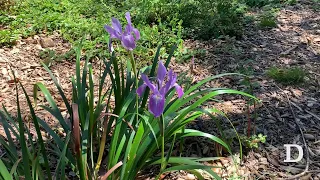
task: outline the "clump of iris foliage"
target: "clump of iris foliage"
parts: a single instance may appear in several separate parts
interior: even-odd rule
[[[0,179],[19,179],[23,176],[25,180],[38,179],[65,179],[72,170],[78,179],[84,180],[93,179],[115,179],[128,180],[133,179],[144,169],[154,165],[160,165],[160,170],[154,174],[158,180],[163,173],[182,170],[195,174],[200,179],[204,179],[198,170],[202,169],[215,179],[220,179],[218,175],[212,171],[210,166],[202,165],[202,161],[214,160],[218,157],[205,158],[173,156],[171,151],[178,146],[183,147],[183,139],[190,136],[197,137],[204,137],[221,145],[232,155],[231,146],[223,141],[227,138],[223,134],[216,136],[197,130],[185,128],[188,123],[205,114],[213,118],[217,114],[226,116],[216,108],[204,109],[200,105],[220,94],[231,94],[242,95],[256,99],[252,96],[240,91],[222,88],[205,88],[203,85],[212,80],[224,76],[237,74],[223,74],[204,79],[193,86],[184,73],[177,75],[171,70],[167,70],[175,47],[172,48],[169,57],[164,61],[159,60],[160,47],[156,52],[151,65],[138,70],[136,65],[139,59],[134,56],[141,40],[139,29],[134,27],[129,13],[124,14],[128,25],[123,27],[118,19],[112,18],[111,24],[104,26],[110,37],[107,48],[111,54],[110,58],[104,60],[104,67],[100,68],[101,72],[98,85],[93,82],[93,68],[88,58],[85,59],[83,68],[80,67],[82,45],[75,48],[76,56],[76,72],[72,80],[72,100],[68,100],[60,85],[48,67],[43,64],[57,88],[69,115],[67,119],[62,114],[47,87],[40,82],[34,85],[34,102],[30,99],[21,83],[16,83],[16,89],[21,88],[25,95],[30,112],[32,123],[37,135],[35,139],[31,134],[29,127],[23,122],[20,108],[18,90],[17,91],[17,117],[12,117],[7,111],[5,107],[0,112],[0,121],[4,128],[6,137],[0,136],[0,143],[5,152],[0,161]],[[58,120],[63,132],[57,132],[53,129],[42,119],[38,117],[34,109],[35,106],[39,106],[46,110]],[[115,41],[121,45],[128,58],[125,64],[119,62],[114,45]],[[43,93],[49,105],[37,105],[37,99],[38,93]],[[41,131],[45,131],[50,138],[46,139],[42,137]],[[112,86],[106,87],[104,81],[112,81]]]

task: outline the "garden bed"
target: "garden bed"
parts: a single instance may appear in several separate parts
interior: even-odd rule
[[[184,44],[191,49],[205,49],[206,53],[202,55],[196,55],[194,67],[190,62],[181,63],[177,60],[173,61],[170,66],[177,73],[187,71],[190,77],[196,82],[206,77],[227,72],[241,72],[251,76],[250,81],[258,85],[253,90],[254,95],[262,100],[262,104],[258,104],[255,109],[251,106],[251,114],[257,113],[257,117],[252,130],[267,136],[266,143],[259,143],[257,150],[245,149],[245,155],[237,172],[229,156],[215,162],[206,162],[207,165],[222,166],[222,169],[212,169],[225,178],[238,174],[243,177],[257,179],[287,178],[304,171],[306,162],[310,163],[308,171],[313,172],[304,174],[303,178],[320,179],[319,164],[320,150],[320,100],[320,34],[319,30],[320,14],[311,7],[315,6],[306,2],[300,2],[294,5],[282,8],[277,18],[277,27],[264,29],[253,23],[248,24],[241,40],[227,37],[208,41],[186,40]],[[70,44],[66,42],[57,34],[49,35],[40,34],[18,41],[16,45],[10,48],[0,48],[0,102],[13,114],[17,112],[14,82],[10,70],[10,63],[18,79],[24,86],[31,98],[33,91],[33,83],[42,82],[46,85],[57,102],[62,101],[51,79],[40,63],[43,59],[38,54],[46,48],[53,50],[58,54],[63,54],[71,48]],[[226,113],[240,135],[246,136],[248,119],[245,98],[238,96],[222,96],[220,100],[225,102],[209,102],[203,106],[210,107],[217,107]],[[267,68],[276,67],[288,68],[294,66],[304,69],[308,74],[305,81],[301,84],[293,85],[286,85],[276,82],[266,75]],[[52,62],[50,69],[59,81],[68,99],[71,99],[72,88],[70,78],[75,74],[75,63],[72,61]],[[205,139],[199,138],[190,138],[186,140],[185,156],[210,157],[215,156],[215,146]],[[304,159],[297,163],[284,163],[285,153],[284,144],[295,144],[304,145],[302,135],[306,141],[308,147],[309,155],[305,154]],[[245,90],[246,86],[240,83],[243,79],[236,77],[227,77],[208,83],[209,87],[227,87],[239,90]],[[207,117],[203,117],[188,126],[212,134],[218,134],[216,123]],[[39,108],[36,113],[53,127],[60,128],[57,121],[44,110]],[[21,110],[24,115],[23,119],[27,124],[30,119],[26,102],[20,89],[21,99]],[[172,173],[167,175],[166,179],[193,179],[191,175],[184,173]],[[97,59],[92,59],[96,80],[98,80],[101,61]],[[46,37],[54,42],[52,47],[46,47],[39,42]],[[156,176],[151,170],[142,175],[142,179],[147,179]],[[225,119],[221,118],[225,131],[231,129],[230,125]],[[46,103],[44,98],[41,94],[38,99],[38,103]],[[60,106],[61,111],[66,115],[66,107]],[[236,139],[234,139],[234,147],[238,147]],[[3,131],[0,127],[0,134],[4,135]]]

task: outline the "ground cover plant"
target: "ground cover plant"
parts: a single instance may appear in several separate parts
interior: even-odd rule
[[[296,84],[303,83],[307,74],[306,73],[304,70],[298,67],[284,68],[280,68],[272,67],[267,71],[267,75],[274,79],[276,81],[285,84]]]
[[[103,31],[100,27],[104,24],[106,19],[110,19],[115,14],[122,14],[129,10],[134,16],[133,23],[140,29],[142,40],[138,42],[140,46],[136,50],[141,59],[146,61],[154,55],[159,42],[164,45],[159,54],[167,57],[169,52],[164,49],[169,49],[173,44],[178,44],[178,50],[174,52],[176,56],[180,55],[183,50],[183,37],[191,37],[204,39],[208,39],[222,35],[227,35],[240,37],[242,29],[242,16],[244,12],[237,4],[236,1],[230,0],[226,1],[214,0],[209,2],[205,1],[194,1],[186,0],[179,2],[171,1],[167,0],[163,1],[140,1],[108,2],[93,0],[87,0],[79,2],[68,0],[59,1],[55,0],[29,0],[25,1],[18,1],[8,10],[0,10],[0,17],[3,29],[0,29],[1,41],[1,45],[14,45],[14,42],[21,37],[29,37],[36,34],[43,33],[49,34],[56,30],[64,39],[76,45],[84,35],[83,48],[87,51],[86,55],[91,57],[105,55],[106,41]],[[119,16],[120,21],[124,22],[125,18]],[[204,3],[207,5],[198,6]]]
[[[188,171],[203,180],[203,176],[195,169],[202,169],[215,179],[221,179],[210,167],[200,163],[201,161],[218,159],[218,157],[204,158],[172,156],[172,151],[178,142],[183,147],[183,139],[190,136],[195,137],[205,137],[219,144],[232,155],[231,147],[221,138],[198,130],[186,128],[186,124],[205,114],[213,116],[213,113],[225,115],[216,108],[204,109],[199,106],[210,99],[222,94],[237,94],[256,99],[255,97],[240,91],[222,88],[203,88],[202,86],[213,79],[232,74],[222,74],[205,79],[194,85],[184,79],[184,74],[177,75],[171,70],[167,70],[173,51],[165,62],[159,61],[159,47],[151,65],[138,70],[136,64],[139,59],[135,59],[134,55],[140,35],[139,30],[132,25],[129,11],[125,14],[127,25],[122,27],[118,19],[112,18],[111,25],[106,25],[105,30],[110,34],[110,40],[108,45],[111,56],[110,60],[105,59],[98,86],[93,83],[93,68],[87,57],[82,69],[80,65],[81,57],[81,43],[75,50],[77,56],[76,63],[76,74],[72,79],[73,91],[71,103],[66,97],[60,85],[48,67],[43,63],[43,67],[47,70],[56,86],[70,115],[68,119],[64,118],[51,94],[41,82],[35,84],[33,94],[34,102],[29,98],[22,84],[16,83],[16,88],[22,88],[28,103],[31,119],[37,135],[36,140],[31,136],[30,129],[23,122],[20,111],[19,98],[17,93],[18,116],[15,120],[6,110],[0,112],[1,122],[5,128],[6,137],[0,137],[1,145],[5,148],[6,153],[0,162],[1,169],[0,174],[3,179],[16,179],[22,176],[26,179],[66,179],[66,169],[71,169],[79,179],[134,179],[144,168],[154,165],[160,165],[160,169],[155,179],[159,179],[164,172],[183,170]],[[39,93],[44,93],[49,106],[39,105],[53,115],[59,122],[63,130],[64,137],[56,132],[44,121],[37,116],[33,108],[37,105],[37,98]],[[115,41],[120,42],[130,57],[125,65],[119,62],[113,47]],[[113,85],[105,91],[103,87],[108,75]],[[50,135],[50,141],[45,141],[40,133],[43,129]],[[20,142],[18,148],[12,137],[11,133]],[[111,105],[111,97],[115,99]],[[99,96],[94,96],[97,91]],[[56,158],[56,163],[51,161]],[[193,102],[190,106],[189,102]],[[106,157],[107,161],[103,161]]]

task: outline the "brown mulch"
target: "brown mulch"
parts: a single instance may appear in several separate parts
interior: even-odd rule
[[[206,49],[205,56],[195,57],[195,70],[189,73],[195,82],[211,75],[229,72],[236,72],[243,67],[252,67],[254,71],[250,80],[259,84],[258,88],[254,89],[254,95],[261,99],[262,103],[258,105],[256,111],[258,115],[255,127],[256,132],[267,135],[267,142],[260,145],[258,149],[252,150],[245,150],[245,155],[238,169],[234,166],[231,159],[227,157],[215,162],[206,162],[210,165],[220,166],[224,169],[212,169],[226,178],[236,174],[241,175],[243,179],[276,179],[285,178],[303,172],[306,162],[306,152],[303,161],[296,163],[284,163],[285,155],[284,144],[298,144],[303,146],[303,139],[298,127],[300,127],[306,140],[310,158],[310,170],[320,170],[320,56],[320,13],[313,9],[314,4],[307,1],[301,1],[295,5],[282,8],[277,19],[277,27],[270,29],[261,29],[255,23],[247,25],[244,36],[241,40],[226,37],[209,41],[187,40],[184,45],[191,49]],[[47,73],[40,64],[39,52],[43,49],[39,41],[47,35],[38,35],[21,40],[12,48],[0,47],[0,102],[12,113],[16,112],[16,105],[15,88],[9,66],[11,64],[16,76],[24,86],[31,97],[33,92],[33,84],[40,82],[45,84],[57,102],[61,101],[53,82]],[[231,120],[240,134],[246,134],[247,120],[245,108],[246,100],[239,96],[221,96],[222,103],[208,102],[204,107],[216,107],[224,111]],[[278,67],[287,67],[298,66],[306,70],[309,74],[304,84],[292,86],[286,86],[276,83],[265,75],[266,70],[273,66]],[[50,68],[59,81],[68,98],[71,99],[71,78],[75,71],[75,63],[67,61],[53,63]],[[215,156],[215,145],[204,139],[188,139],[186,147],[188,156]],[[240,84],[240,78],[232,77],[227,77],[210,83],[210,87],[228,87],[239,90],[244,90],[244,86]],[[205,117],[190,125],[194,128],[218,135],[215,122]],[[54,42],[54,46],[49,48],[61,54],[66,52],[71,48],[69,43],[63,41],[57,33],[49,36]],[[52,126],[57,126],[57,122],[43,110],[39,108],[36,112]],[[192,179],[191,175],[184,173],[168,174],[167,179]],[[28,114],[28,109],[23,93],[19,88],[19,96],[23,114]],[[179,64],[174,62],[170,65],[178,72],[189,69],[189,64]],[[304,175],[301,179],[320,179],[320,172],[315,172]],[[231,129],[226,120],[222,119],[225,130]],[[94,69],[98,69],[100,61],[93,62]],[[38,102],[46,103],[44,97],[40,95]],[[62,102],[60,107],[66,115],[66,110]],[[96,71],[96,78],[100,74]],[[3,132],[0,126],[0,135]],[[27,115],[24,119],[28,121]]]

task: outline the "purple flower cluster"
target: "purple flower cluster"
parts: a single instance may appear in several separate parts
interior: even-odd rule
[[[147,86],[148,87],[149,87],[152,93],[151,94],[149,101],[149,111],[156,117],[160,117],[164,110],[165,100],[165,96],[170,89],[174,87],[176,87],[175,88],[180,99],[183,95],[183,89],[176,83],[177,79],[177,75],[171,70],[170,69],[168,73],[161,60],[160,62],[159,60],[156,82],[151,83],[148,77],[144,74],[141,75],[142,80],[143,78],[144,84],[140,86],[137,90],[137,94],[141,97]],[[166,75],[167,77],[167,81],[165,84],[164,82]]]
[[[125,15],[125,17],[127,21],[128,24],[126,26],[124,31],[123,32],[121,24],[119,20],[115,18],[112,18],[111,25],[113,26],[105,25],[104,27],[106,31],[110,34],[109,46],[109,50],[112,51],[113,51],[112,44],[112,39],[119,39],[121,42],[123,47],[131,51],[136,47],[136,41],[140,39],[140,31],[139,33],[138,29],[134,28],[131,21],[130,13],[128,11]]]

